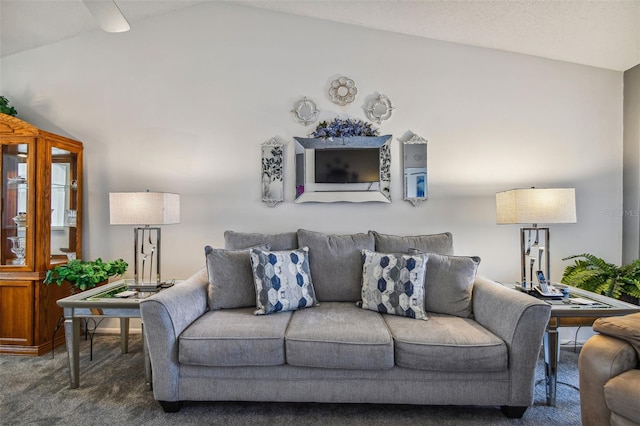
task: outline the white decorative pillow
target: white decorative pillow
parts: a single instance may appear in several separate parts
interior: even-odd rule
[[[383,313],[419,319],[428,319],[425,309],[424,282],[428,254],[397,254],[373,252],[366,249],[362,251],[364,259],[362,290],[362,301],[357,303],[362,308]]]
[[[268,251],[254,248],[250,249],[250,255],[254,279],[257,311],[253,312],[257,315],[263,315],[283,311],[291,311],[318,305],[315,295],[309,267],[308,250],[307,246],[300,249],[281,251]]]

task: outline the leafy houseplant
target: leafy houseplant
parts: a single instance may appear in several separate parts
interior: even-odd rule
[[[14,107],[9,106],[9,101],[6,97],[2,96],[0,96],[0,113],[3,113],[9,115],[14,116],[18,113]]]
[[[562,260],[576,259],[575,264],[566,267],[561,282],[570,285],[596,293],[637,304],[640,297],[640,258],[630,264],[622,266],[617,266],[606,261],[596,256],[586,253],[565,258]]]
[[[77,259],[71,260],[66,264],[57,265],[52,269],[47,272],[43,283],[48,284],[56,283],[59,287],[65,281],[69,282],[72,288],[76,288],[82,291],[95,286],[112,276],[121,275],[127,270],[128,264],[122,259],[112,261],[104,262],[99,258],[94,261],[84,261]]]

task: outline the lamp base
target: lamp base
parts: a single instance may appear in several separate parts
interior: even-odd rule
[[[161,283],[160,266],[161,229],[157,227],[138,227],[134,228],[134,281],[135,285],[155,285],[156,287]]]
[[[150,292],[159,290],[161,284],[154,282],[146,282],[138,283],[134,280],[125,280],[125,284],[127,285],[127,289],[136,291],[145,292]]]
[[[541,270],[549,283],[551,281],[550,266],[549,239],[549,227],[538,227],[534,225],[533,227],[524,227],[520,229],[521,253],[521,285],[524,290],[532,290],[537,283],[536,272]]]

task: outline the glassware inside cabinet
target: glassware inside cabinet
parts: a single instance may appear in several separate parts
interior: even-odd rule
[[[26,238],[19,236],[15,236],[7,238],[12,242],[11,252],[15,254],[15,259],[11,259],[11,263],[15,265],[25,265],[25,260]]]
[[[24,265],[26,249],[29,198],[28,185],[28,170],[29,144],[7,144],[2,146],[2,213],[1,224],[0,265]]]

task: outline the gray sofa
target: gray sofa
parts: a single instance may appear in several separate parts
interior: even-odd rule
[[[499,406],[508,417],[521,417],[533,400],[534,370],[550,311],[549,304],[476,275],[479,258],[453,256],[453,241],[450,233],[405,237],[370,232],[350,235],[330,235],[304,230],[271,235],[225,232],[225,249],[206,248],[206,266],[185,281],[142,301],[141,313],[153,371],[153,394],[167,412],[177,412],[184,401],[257,401]],[[399,315],[382,314],[374,309],[386,310],[382,304],[365,309],[355,304],[363,301],[363,249],[378,253],[394,253],[392,259],[406,259],[405,253],[417,253],[425,258],[424,304],[426,319],[410,318],[411,308]],[[262,303],[254,288],[256,269],[250,257],[262,250],[281,251],[308,246],[308,274],[312,280],[316,303],[294,310],[255,316],[256,304]]]

